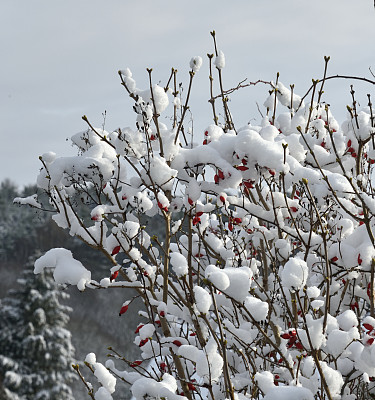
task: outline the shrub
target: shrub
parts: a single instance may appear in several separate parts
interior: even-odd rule
[[[39,189],[48,195],[55,223],[108,257],[108,275],[97,282],[91,279],[91,273],[65,249],[52,249],[36,262],[35,273],[52,266],[57,283],[77,285],[79,290],[134,288],[142,300],[144,323],[136,329],[134,342],[142,351],[140,360],[131,360],[113,348],[105,367],[91,353],[85,361],[100,383],[99,390],[90,385],[79,368],[75,366],[92,399],[112,399],[117,378],[129,382],[134,398],[243,399],[366,399],[375,394],[375,345],[374,284],[375,254],[373,228],[375,204],[372,187],[372,176],[375,159],[374,118],[370,95],[366,107],[360,110],[351,86],[352,104],[347,107],[347,118],[340,126],[323,100],[323,87],[329,79],[359,79],[373,85],[371,79],[327,75],[328,56],[323,77],[314,81],[302,98],[280,82],[247,82],[227,91],[223,89],[224,54],[216,46],[214,35],[215,53],[209,55],[213,123],[204,130],[200,145],[192,140],[186,119],[191,89],[203,59],[195,56],[190,63],[190,80],[184,98],[176,82],[177,71],[173,69],[165,88],[152,82],[152,70],[148,70],[150,85],[147,90],[139,90],[130,70],[119,71],[120,81],[134,102],[136,129],[125,128],[110,132],[94,127],[84,115],[89,130],[71,137],[80,152],[76,157],[57,157],[51,152],[40,157],[43,167],[37,179]],[[269,92],[259,126],[235,127],[228,105],[228,95],[241,88],[259,83],[268,84]],[[158,216],[162,233],[157,235],[147,227],[147,220]],[[77,199],[91,210],[91,221],[78,213]],[[161,122],[160,116],[168,110],[169,102],[173,105],[170,127]],[[119,312],[123,319],[132,309],[133,298],[127,298]],[[214,95],[214,71],[218,74],[219,95]]]

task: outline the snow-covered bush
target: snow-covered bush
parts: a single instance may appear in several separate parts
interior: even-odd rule
[[[374,229],[375,201],[372,188],[375,157],[374,118],[370,95],[366,107],[359,109],[353,90],[346,120],[340,125],[322,99],[325,81],[340,77],[324,75],[322,79],[315,80],[307,94],[301,98],[280,82],[268,82],[269,91],[259,125],[236,126],[229,109],[227,95],[235,90],[223,90],[224,52],[215,50],[209,57],[211,90],[214,94],[214,69],[218,74],[219,95],[210,97],[214,123],[203,129],[201,143],[195,143],[185,119],[194,79],[203,61],[198,57],[192,58],[188,89],[184,98],[176,85],[177,70],[173,70],[165,88],[152,82],[152,71],[148,69],[150,88],[139,90],[130,70],[119,71],[120,81],[134,102],[137,126],[109,132],[93,127],[85,115],[89,130],[71,137],[80,152],[76,157],[59,157],[53,153],[41,155],[42,168],[37,180],[40,191],[47,194],[55,223],[108,257],[108,275],[93,281],[90,271],[64,249],[52,249],[35,264],[35,273],[51,267],[59,283],[77,285],[79,290],[98,289],[124,290],[124,302],[118,310],[123,319],[133,308],[126,287],[135,289],[145,305],[140,314],[145,318],[134,334],[134,342],[142,351],[140,360],[130,360],[114,348],[104,367],[91,353],[85,362],[93,374],[89,377],[75,366],[91,397],[98,400],[112,399],[116,389],[115,378],[131,383],[134,399],[154,398],[179,399],[366,399],[375,394],[375,342],[374,279],[375,264]],[[147,228],[148,218],[159,218],[164,234],[158,236]],[[77,201],[84,203],[91,211],[91,220],[84,219],[78,212]],[[170,125],[166,126],[160,118],[171,114]],[[38,206],[38,198],[33,197],[31,205]]]

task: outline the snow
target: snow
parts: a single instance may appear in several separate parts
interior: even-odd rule
[[[22,205],[28,205],[36,208],[40,208],[42,207],[40,203],[37,200],[37,195],[35,194],[24,198],[18,197],[14,198],[13,203],[19,204]]]
[[[201,194],[201,189],[199,183],[195,180],[191,180],[188,185],[186,189],[186,195],[194,202],[195,202],[200,198]]]
[[[311,298],[317,298],[320,294],[320,289],[318,287],[314,286],[309,286],[306,292],[308,297]]]
[[[254,378],[262,392],[266,394],[273,388],[275,387],[274,382],[274,377],[270,371],[264,371],[260,372],[256,372]]]
[[[134,79],[132,78],[132,74],[129,68],[124,69],[126,70],[122,70],[120,71],[122,75],[124,80],[127,87],[131,93],[135,93],[136,91],[136,83]]]
[[[207,314],[212,304],[212,299],[210,294],[203,288],[199,286],[195,286],[194,289],[193,289],[196,301],[196,305],[199,312],[203,314]]]
[[[74,259],[71,251],[63,248],[56,248],[50,250],[42,256],[35,262],[34,273],[37,274],[42,272],[46,268],[54,268],[54,272],[53,275],[56,283],[61,284],[66,284],[77,285],[77,288],[82,291],[85,289],[85,285],[91,281],[91,272],[86,269],[79,261]]]
[[[220,50],[219,49],[217,56],[215,57],[214,64],[215,65],[217,69],[221,70],[222,69],[225,67],[225,58],[224,53]]]
[[[274,399],[281,400],[313,400],[314,397],[311,391],[307,389],[302,387],[290,386],[281,386],[277,387],[274,387],[269,390],[263,400],[276,400]]]
[[[327,347],[329,351],[335,358],[342,354],[346,348],[350,343],[352,339],[351,335],[347,332],[335,329],[328,335],[327,346]]]
[[[297,109],[301,101],[301,97],[293,92],[293,104],[292,101],[292,95],[291,90],[287,88],[280,82],[279,81],[276,87],[277,87],[277,92],[276,92],[278,100],[280,101],[280,103],[287,107],[291,107],[293,109]]]
[[[144,377],[137,380],[131,387],[131,391],[136,400],[143,400],[147,396],[158,398],[159,397],[164,397],[170,400],[184,400],[188,399],[184,396],[176,395],[177,387],[177,383],[174,377],[166,373],[165,372],[160,383],[151,378]]]
[[[148,174],[142,169],[142,178],[146,184],[159,186],[162,190],[171,190],[173,187],[173,179],[178,173],[176,169],[172,168],[167,164],[166,159],[160,156],[156,156],[151,159]],[[161,196],[163,194],[159,192]]]
[[[350,330],[354,327],[358,326],[358,320],[356,314],[351,310],[347,310],[337,316],[337,321],[341,329],[345,331],[349,331]]]
[[[216,288],[220,290],[224,290],[228,288],[230,285],[230,281],[228,275],[223,272],[224,271],[220,269],[213,265],[209,265],[206,269],[205,272],[205,276]]]
[[[332,397],[335,397],[340,395],[341,389],[344,383],[344,381],[340,372],[328,366],[326,362],[321,362],[321,367],[326,381],[331,393]]]
[[[152,87],[152,96],[151,94],[150,88],[143,91],[139,90],[136,90],[135,93],[141,97],[144,102],[152,104],[152,97],[153,94],[154,103],[155,109],[156,107],[156,112],[157,114],[161,114],[167,107],[169,105],[169,101],[168,96],[165,92],[163,88],[156,84]]]
[[[109,287],[109,286],[111,283],[110,278],[105,278],[101,279],[99,283],[100,285],[101,286],[105,288]]]
[[[282,269],[280,274],[282,285],[286,288],[292,291],[299,291],[306,283],[308,275],[308,267],[305,261],[299,258],[294,257],[289,259]]]
[[[201,377],[207,383],[211,381],[216,382],[222,374],[223,364],[223,360],[221,356],[217,352],[217,345],[213,338],[210,338],[206,346],[205,351],[199,351],[195,361],[196,361],[196,371],[197,375]]]
[[[170,253],[170,258],[173,270],[179,278],[180,277],[181,277],[188,274],[188,264],[186,259],[182,254],[175,252]]]
[[[227,267],[222,270],[228,277],[230,283],[228,287],[224,289],[226,294],[241,302],[243,302],[247,297],[249,293],[251,284],[252,272],[250,268],[246,267],[232,268],[234,267]]]
[[[320,299],[316,299],[312,301],[311,300],[311,305],[314,310],[318,310],[319,309],[325,305],[325,301]]]
[[[178,350],[178,352],[179,356],[183,357],[194,362],[196,362],[197,359],[200,353],[200,351],[197,347],[190,345],[182,345]]]
[[[98,389],[98,390],[95,394],[95,400],[111,400],[114,398],[110,395],[112,394],[104,387],[102,387]]]
[[[190,67],[194,73],[198,72],[202,65],[202,57],[198,56],[196,56],[192,58],[190,62]]]
[[[258,322],[259,322],[266,319],[268,312],[269,307],[267,302],[263,302],[263,301],[255,297],[251,296],[247,296],[245,301],[245,305],[246,309],[250,312],[251,316]]]
[[[115,390],[116,383],[116,379],[107,369],[103,364],[97,362],[93,364],[94,371],[94,375],[96,376],[98,380],[109,393],[112,394]]]
[[[86,362],[90,364],[95,364],[96,362],[96,357],[95,353],[91,353],[87,354],[87,355],[85,359],[85,363]]]
[[[139,331],[139,335],[141,339],[151,338],[155,331],[155,326],[152,324],[145,324]]]

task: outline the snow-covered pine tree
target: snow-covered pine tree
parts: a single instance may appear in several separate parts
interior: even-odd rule
[[[70,307],[60,304],[60,299],[65,299],[68,295],[57,287],[50,272],[46,270],[42,274],[34,275],[32,268],[33,264],[30,260],[18,281],[19,288],[9,291],[8,296],[1,301],[0,314],[0,375],[5,391],[5,398],[13,399],[17,398],[31,400],[73,400],[72,392],[68,385],[75,377],[71,370],[74,353],[74,349],[71,343],[71,333],[65,328],[69,318]]]

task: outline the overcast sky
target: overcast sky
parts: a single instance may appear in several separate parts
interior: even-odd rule
[[[119,127],[134,126],[134,114],[131,109],[132,103],[119,83],[118,69],[131,68],[139,88],[147,88],[147,68],[152,66],[154,80],[165,85],[171,66],[179,70],[178,82],[187,83],[190,57],[197,55],[203,56],[204,64],[194,83],[191,106],[193,114],[195,132],[201,132],[213,121],[207,101],[209,93],[207,53],[213,53],[210,31],[215,29],[219,45],[227,59],[223,83],[227,89],[245,78],[271,80],[280,71],[280,80],[287,85],[295,83],[297,92],[303,95],[313,79],[322,75],[324,55],[331,55],[330,74],[345,74],[371,77],[369,67],[375,71],[375,13],[372,0],[231,0],[138,0],[1,0],[0,9],[0,136],[0,181],[8,177],[20,186],[34,182],[40,166],[38,156],[50,150],[62,156],[76,153],[66,139],[87,127],[80,117],[85,113],[95,126],[101,126],[103,111],[107,112],[106,129],[113,130]],[[262,104],[267,94],[265,86],[254,89],[246,89],[233,96],[230,106],[236,125],[240,126],[259,116],[256,109],[256,101]],[[326,85],[327,102],[336,104],[335,110],[341,119],[345,114],[345,105],[350,103],[347,80]],[[366,104],[368,92],[375,95],[375,88],[356,84],[359,101]]]

